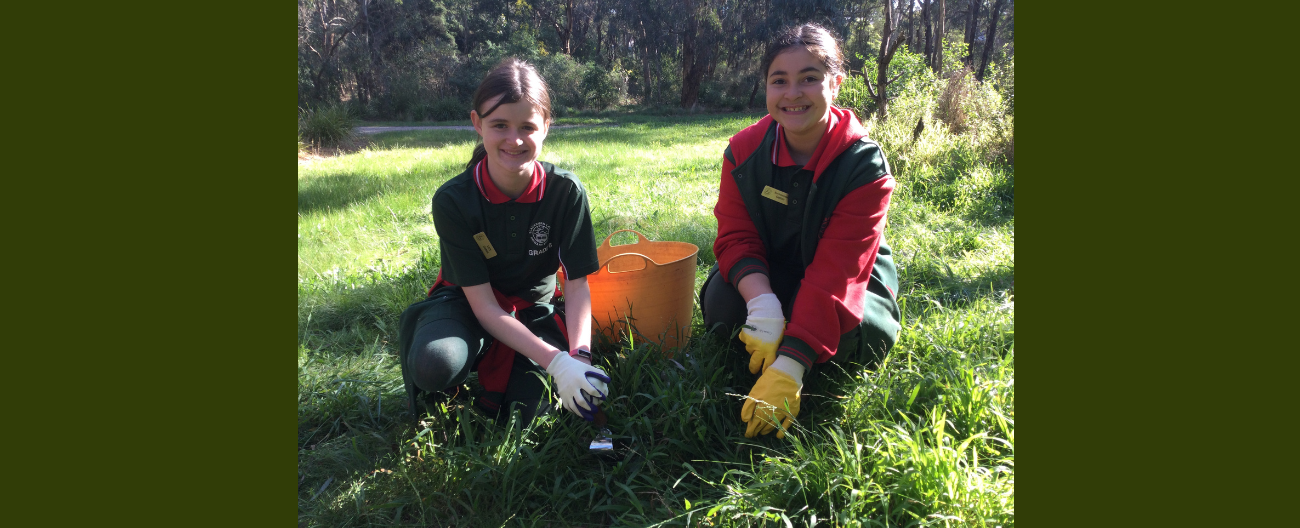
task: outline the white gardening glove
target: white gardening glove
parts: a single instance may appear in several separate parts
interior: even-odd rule
[[[573,358],[566,353],[560,351],[545,369],[556,382],[559,395],[566,409],[590,422],[599,410],[596,404],[597,400],[603,401],[607,398],[610,379],[606,373],[598,367],[587,365]]]
[[[775,294],[768,293],[756,296],[747,302],[748,315],[744,327],[738,336],[751,356],[749,369],[752,374],[757,374],[769,367],[776,358],[776,351],[781,340],[786,323],[781,310],[781,304]]]

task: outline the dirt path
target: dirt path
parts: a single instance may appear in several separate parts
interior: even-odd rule
[[[439,130],[473,130],[473,126],[465,125],[447,125],[443,126],[360,126],[353,129],[360,135],[372,135],[385,132],[404,131]],[[352,143],[340,148],[327,149],[319,152],[309,151],[300,151],[298,157],[299,166],[307,165],[315,161],[331,158],[343,153],[357,150],[365,145],[369,141],[356,138]],[[558,129],[585,127],[618,127],[618,124],[563,124],[550,127]]]
[[[371,135],[384,132],[405,131],[436,130],[473,130],[473,126],[463,125],[455,126],[449,125],[447,126],[361,126],[355,128],[356,132],[367,135]],[[560,129],[567,128],[602,126],[608,126],[617,127],[617,124],[597,124],[595,125],[554,125],[550,128]]]

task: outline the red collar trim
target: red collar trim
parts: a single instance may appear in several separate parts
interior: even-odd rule
[[[785,136],[783,126],[777,123],[777,137],[773,150],[772,163],[777,166],[782,167],[797,166],[796,162],[792,159],[786,146]],[[815,169],[821,154],[830,142],[828,139],[839,120],[835,112],[831,112],[827,127],[823,134],[813,155],[804,167],[811,171]]]
[[[481,160],[474,168],[474,179],[483,197],[493,204],[500,204],[512,200],[503,193],[491,180],[485,160]],[[535,161],[529,185],[523,193],[513,201],[520,203],[534,203],[539,201],[544,197],[545,183],[545,172],[540,163]]]

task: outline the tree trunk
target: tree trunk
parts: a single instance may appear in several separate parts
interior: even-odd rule
[[[716,50],[712,47],[714,39],[705,34],[705,26],[699,23],[698,4],[693,0],[686,0],[684,16],[688,17],[682,41],[682,88],[680,102],[682,109],[690,108],[698,101],[701,84],[712,68]]]
[[[696,60],[696,43],[698,27],[698,20],[694,13],[694,6],[692,0],[686,0],[685,5],[686,27],[682,35],[682,63],[681,67],[682,85],[680,100],[681,108],[689,108],[696,100],[698,96],[698,77],[693,79],[695,68],[693,67]]]
[[[573,35],[574,18],[573,14],[574,0],[566,0],[564,10],[565,19],[563,22],[549,9],[545,12],[538,9],[533,9],[534,17],[534,21],[539,29],[544,23],[548,22],[554,28],[559,39],[562,52],[567,55],[572,55],[571,42]]]
[[[564,32],[563,44],[566,55],[572,55],[572,51],[571,42],[573,33],[574,21],[574,0],[567,0],[566,5],[566,15],[567,27],[565,33]]]
[[[909,47],[909,51],[915,52],[917,39],[916,34],[914,20],[914,6],[909,3],[908,10],[908,26],[907,43]]]
[[[985,42],[981,64],[976,79],[982,83],[986,70],[986,68],[991,57],[991,53],[994,47],[994,39],[998,20],[1003,0],[996,0],[989,13],[990,19],[990,23],[989,28]]]
[[[604,9],[599,1],[596,7],[597,10],[594,22],[596,27],[597,39],[597,43],[595,48],[598,62],[603,62],[605,69],[609,70],[612,63],[612,57],[607,61],[603,60],[604,51],[603,26],[602,27]]]
[[[942,77],[943,73],[943,42],[946,31],[946,4],[945,0],[939,0],[939,9],[936,37],[936,45],[932,69],[936,72],[937,76]]]
[[[643,104],[648,104],[652,101],[653,83],[651,77],[650,63],[651,47],[650,43],[647,41],[648,37],[648,33],[644,26],[644,21],[638,21],[641,31],[641,38],[639,42],[643,50],[643,55],[640,61],[643,67],[644,74],[643,79],[644,88],[643,93],[645,100]]]
[[[975,38],[977,31],[977,24],[978,14],[982,4],[982,0],[971,0],[968,20],[966,26],[965,41],[968,47],[966,55],[963,60],[968,67],[973,67],[974,63],[975,49]]]
[[[931,14],[931,5],[934,0],[923,0],[922,5],[922,17],[924,22],[925,32],[925,43],[923,51],[923,55],[926,59],[927,65],[933,53],[932,31]]]
[[[563,24],[549,13],[546,15],[551,21],[552,26],[554,27],[560,40],[563,53],[572,56],[571,42],[573,31],[574,18],[573,14],[574,0],[566,0],[565,5],[565,20]]]
[[[362,11],[366,26],[366,39],[367,47],[370,52],[370,63],[365,70],[356,74],[357,78],[358,89],[356,95],[359,101],[363,106],[368,104],[370,88],[372,84],[371,80],[374,69],[382,63],[383,58],[375,45],[373,36],[374,32],[374,28],[368,13],[368,8],[369,0],[361,1]]]
[[[318,102],[324,100],[326,96],[322,83],[325,73],[335,58],[335,53],[346,37],[354,31],[364,19],[358,17],[349,28],[338,34],[329,30],[334,26],[334,17],[346,23],[346,20],[334,15],[328,15],[321,4],[323,8],[319,11],[321,23],[324,53],[318,53],[322,61],[313,78],[314,93]]]
[[[888,67],[901,41],[896,28],[901,19],[901,14],[896,9],[902,7],[902,2],[897,6],[893,5],[895,0],[886,0],[884,4],[885,12],[885,24],[882,30],[882,38],[877,61],[876,89],[871,94],[877,104],[877,114],[882,120],[887,116],[888,102],[886,86],[893,81],[887,78]]]

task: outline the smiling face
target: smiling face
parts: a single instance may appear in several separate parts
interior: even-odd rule
[[[499,178],[531,178],[533,163],[538,157],[548,130],[548,125],[542,113],[526,99],[513,103],[508,103],[492,108],[503,96],[498,96],[488,100],[481,106],[481,110],[492,109],[486,117],[480,117],[477,110],[471,111],[471,120],[476,131],[483,140],[489,172],[495,181]]]
[[[843,80],[843,74],[832,75],[828,73],[826,65],[804,47],[794,47],[777,55],[768,69],[766,80],[766,101],[769,114],[784,127],[788,137],[805,138],[819,137],[824,133],[829,117],[829,108]]]

